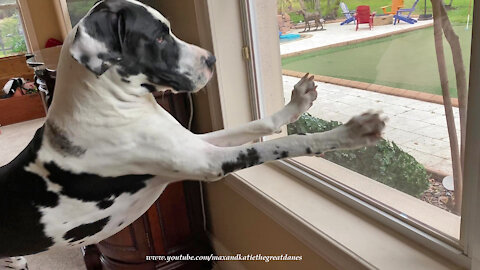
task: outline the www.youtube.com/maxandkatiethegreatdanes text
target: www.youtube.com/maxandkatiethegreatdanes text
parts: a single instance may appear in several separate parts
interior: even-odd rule
[[[266,255],[258,254],[254,255],[252,254],[244,255],[240,254],[232,255],[216,255],[212,254],[208,255],[191,255],[187,254],[185,255],[164,255],[166,256],[158,255],[146,256],[146,261],[164,261],[168,262],[173,261],[198,261],[202,260],[207,261],[262,261],[266,262],[275,261],[300,261],[303,259],[302,256],[296,255],[290,255],[286,254],[280,255]]]

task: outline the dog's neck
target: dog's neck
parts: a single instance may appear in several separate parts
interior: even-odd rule
[[[110,127],[113,123],[116,125],[123,125],[136,120],[146,114],[154,112],[158,113],[159,107],[152,96],[141,84],[142,75],[134,76],[127,79],[122,79],[117,72],[114,66],[99,77],[74,60],[69,54],[69,48],[72,39],[69,35],[63,46],[58,67],[54,98],[47,117],[57,122],[69,123],[78,121],[93,126],[99,126]]]

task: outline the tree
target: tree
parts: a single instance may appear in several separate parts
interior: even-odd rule
[[[440,76],[442,92],[449,136],[452,160],[452,164],[454,183],[455,205],[454,212],[460,213],[462,203],[463,177],[462,167],[465,149],[466,122],[467,102],[467,87],[465,70],[458,36],[455,33],[450,22],[444,4],[439,0],[431,0],[432,4],[434,21],[434,31],[435,47],[437,56],[438,68]],[[442,34],[444,34],[451,48],[455,72],[458,95],[460,118],[460,132],[461,130],[460,149],[459,147],[452,106],[449,92],[447,72],[445,61],[445,56],[443,46]]]

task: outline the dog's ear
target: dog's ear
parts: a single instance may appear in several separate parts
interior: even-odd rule
[[[120,11],[116,10],[111,10],[107,5],[100,3],[91,10],[78,24],[75,36],[70,48],[70,53],[74,59],[83,65],[98,76],[102,75],[106,71],[113,65],[122,60],[122,45],[124,40],[125,30],[125,24],[124,17]]]

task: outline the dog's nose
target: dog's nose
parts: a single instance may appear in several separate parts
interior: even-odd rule
[[[208,57],[205,61],[206,65],[211,69],[212,69],[216,61],[216,60],[215,56],[212,55]]]

